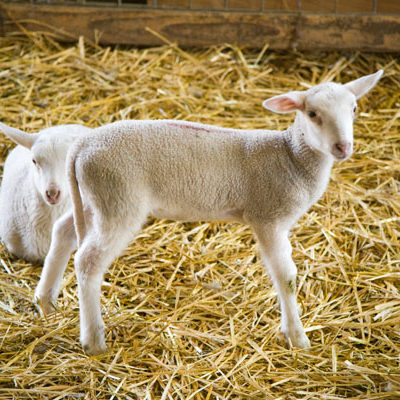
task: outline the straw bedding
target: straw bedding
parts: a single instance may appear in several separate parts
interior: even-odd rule
[[[146,49],[104,48],[80,40],[76,45],[60,45],[47,36],[28,34],[0,39],[0,120],[30,132],[61,123],[81,123],[93,127],[120,119],[174,118],[242,128],[283,128],[292,122],[293,115],[274,115],[263,110],[260,102],[269,96],[330,80],[345,82],[384,67],[385,76],[373,92],[361,100],[355,128],[355,153],[350,160],[335,166],[327,193],[294,228],[291,236],[294,259],[299,268],[298,297],[303,309],[302,319],[313,345],[309,352],[287,347],[279,333],[280,314],[275,291],[261,264],[251,231],[241,224],[189,223],[151,220],[138,237],[111,267],[104,281],[102,301],[109,355],[86,357],[79,343],[78,297],[72,262],[67,268],[56,314],[41,319],[32,299],[42,267],[18,260],[0,246],[0,399],[289,399],[400,399],[400,245],[399,241],[400,187],[400,63],[397,57],[382,54],[324,53],[276,53],[265,48],[261,52],[226,46],[186,52],[172,45]],[[0,154],[2,164],[13,144],[1,135]]]

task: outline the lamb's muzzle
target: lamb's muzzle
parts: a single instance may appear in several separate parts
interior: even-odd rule
[[[344,142],[346,143],[336,143],[333,148],[332,152],[335,157],[340,160],[348,159],[347,158],[351,156],[352,150],[352,143],[348,142]]]
[[[51,184],[46,191],[46,198],[49,204],[50,203],[52,205],[57,204],[60,198],[61,191],[59,189],[56,184]]]

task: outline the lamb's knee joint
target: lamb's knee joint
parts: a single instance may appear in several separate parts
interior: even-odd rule
[[[90,276],[95,275],[99,272],[98,269],[98,261],[99,251],[93,248],[85,249],[78,252],[75,257],[76,272],[78,279],[82,280],[86,280]]]
[[[296,278],[292,278],[288,280],[287,281],[287,287],[290,294],[295,294],[296,290]]]

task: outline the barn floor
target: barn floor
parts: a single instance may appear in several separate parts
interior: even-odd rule
[[[299,268],[298,297],[303,309],[303,321],[313,346],[307,351],[287,347],[279,333],[280,315],[275,292],[257,254],[257,246],[249,229],[239,224],[181,223],[151,220],[137,239],[111,267],[104,281],[102,301],[109,355],[86,357],[79,343],[77,288],[72,263],[68,266],[58,304],[59,312],[42,319],[32,299],[42,268],[17,259],[0,246],[0,399],[257,399],[400,399],[400,59],[386,54],[332,53],[278,53],[265,49],[259,52],[227,46],[187,52],[173,46],[144,49],[108,48],[81,41],[75,45],[60,45],[44,35],[11,36],[0,41],[0,121],[30,132],[61,123],[81,123],[93,127],[120,119],[177,118],[239,128],[284,128],[290,124],[294,116],[270,114],[261,108],[263,98],[328,80],[347,81],[384,67],[386,74],[375,90],[359,102],[358,118],[355,125],[355,152],[350,160],[335,165],[327,193],[296,226],[292,233],[293,255]],[[13,144],[0,135],[0,156],[2,164]]]

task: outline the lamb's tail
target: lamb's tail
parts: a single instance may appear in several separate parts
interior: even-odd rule
[[[78,249],[81,245],[84,237],[86,233],[86,228],[85,217],[83,209],[83,204],[80,190],[78,181],[76,175],[76,159],[77,147],[73,146],[70,151],[67,163],[68,179],[71,198],[73,209],[75,231],[77,236]]]

